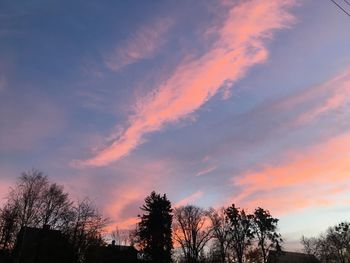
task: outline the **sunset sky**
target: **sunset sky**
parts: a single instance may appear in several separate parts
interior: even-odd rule
[[[329,0],[259,0],[103,1],[73,1],[51,0],[11,1],[2,0],[0,4],[0,196],[4,197],[9,187],[23,171],[34,168],[44,171],[52,180],[64,185],[74,198],[81,199],[88,196],[111,221],[111,227],[127,228],[132,226],[145,196],[153,190],[167,194],[175,207],[189,203],[204,207],[226,206],[232,203],[249,210],[261,205],[280,219],[280,230],[286,241],[285,248],[296,249],[301,235],[314,235],[343,220],[350,220],[350,18]],[[343,0],[337,0],[346,10],[350,8]]]

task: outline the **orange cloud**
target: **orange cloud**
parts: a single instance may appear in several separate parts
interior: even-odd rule
[[[281,212],[305,208],[312,205],[324,205],[343,201],[337,198],[346,191],[349,180],[350,168],[350,134],[344,134],[319,145],[313,147],[305,151],[299,152],[292,152],[286,155],[284,163],[279,165],[266,165],[259,171],[246,173],[234,178],[234,184],[242,189],[240,193],[235,200],[239,203],[251,207],[261,206]]]
[[[103,166],[119,159],[128,154],[139,145],[143,143],[145,134],[162,129],[166,124],[173,123],[187,117],[198,109],[219,91],[226,82],[232,83],[243,77],[249,68],[266,60],[268,53],[266,46],[266,40],[270,39],[274,30],[285,28],[293,22],[293,17],[285,10],[292,5],[295,1],[283,0],[270,0],[266,1],[245,1],[231,9],[222,27],[217,29],[218,35],[217,40],[210,50],[198,59],[186,60],[176,69],[169,79],[163,83],[147,97],[140,98],[135,108],[135,112],[129,119],[129,125],[115,141],[92,158],[77,164],[81,166]]]
[[[173,23],[170,19],[159,19],[150,25],[141,27],[120,45],[110,54],[105,57],[104,61],[108,68],[114,71],[118,71],[122,68],[128,65],[135,63],[140,60],[152,57],[159,47],[164,44],[165,40],[164,36],[168,31]]]

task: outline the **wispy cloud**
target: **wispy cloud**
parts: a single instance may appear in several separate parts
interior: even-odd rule
[[[149,58],[153,56],[156,52],[166,41],[165,36],[173,24],[172,20],[168,18],[163,18],[155,21],[149,25],[143,26],[140,28],[128,38],[116,47],[114,51],[107,55],[105,55],[104,62],[108,68],[114,71],[118,71],[124,67],[131,64],[138,62],[140,60]]]
[[[111,144],[90,159],[75,163],[81,166],[103,166],[119,159],[128,154],[138,146],[144,142],[144,134],[160,130],[168,124],[173,123],[187,117],[198,109],[219,91],[228,82],[233,83],[244,76],[251,67],[266,60],[268,55],[266,45],[275,30],[285,28],[291,25],[294,19],[287,10],[295,1],[275,1],[246,1],[230,9],[222,26],[217,30],[218,34],[217,40],[207,52],[197,59],[187,60],[178,66],[171,76],[148,96],[140,98],[135,108],[135,112],[129,119],[129,124],[122,134]]]
[[[197,191],[195,192],[189,196],[186,197],[182,199],[175,204],[175,207],[178,207],[191,204],[202,197],[204,193],[201,191]]]
[[[267,149],[276,146],[278,142],[283,144],[287,143],[294,148],[300,145],[304,146],[318,140],[327,139],[335,134],[343,133],[347,122],[347,117],[350,107],[350,69],[347,67],[338,73],[316,85],[308,86],[297,91],[294,91],[284,96],[264,101],[248,111],[232,117],[232,122],[236,123],[236,130],[229,133],[228,137],[221,141],[212,147],[212,155],[214,146],[221,148],[216,154],[227,154],[234,146],[236,150],[239,146],[246,147],[252,147],[258,150]],[[226,130],[231,127],[229,122],[225,121],[214,126],[214,129]],[[312,140],[308,135],[304,138],[300,137],[301,134],[307,135],[311,129],[314,135]],[[325,128],[321,134],[320,127]],[[295,142],[290,141],[293,136]]]
[[[196,176],[200,176],[210,173],[216,169],[217,168],[216,164],[215,166],[211,166],[204,169],[200,171],[196,174]]]
[[[295,127],[309,124],[325,115],[329,113],[341,112],[345,107],[349,106],[350,98],[350,68],[348,67],[323,83],[322,84],[307,87],[298,92],[295,92],[276,101],[265,105],[264,112],[270,114],[273,112],[280,112],[284,113],[288,111],[289,117],[288,121],[285,121],[285,125]],[[262,110],[261,108],[257,112]]]
[[[113,229],[117,226],[122,229],[134,227],[134,223],[138,220],[137,215],[141,213],[140,207],[144,204],[144,198],[154,191],[161,194],[165,193],[171,194],[169,183],[170,178],[172,174],[172,161],[159,159],[155,160],[151,158],[139,156],[121,160],[117,165],[112,165],[107,167],[99,168],[99,177],[96,177],[95,169],[79,170],[75,170],[76,174],[66,179],[64,183],[73,194],[74,198],[81,199],[87,196],[92,197],[96,199],[96,203],[106,217],[110,218],[110,223],[107,229]],[[101,189],[103,189],[103,193],[101,196]]]
[[[318,86],[311,90],[311,93],[317,97],[324,96],[324,98],[319,98],[317,105],[313,107],[299,116],[296,120],[295,124],[302,124],[310,122],[327,113],[328,112],[333,112],[340,109],[345,106],[349,104],[350,100],[350,70],[349,68],[326,83],[322,85]]]
[[[301,209],[313,205],[328,205],[343,201],[337,196],[347,191],[348,183],[348,176],[350,172],[350,163],[349,165],[350,154],[349,150],[350,144],[350,134],[346,133],[316,146],[311,147],[307,150],[290,152],[284,156],[284,162],[280,164],[271,164],[265,165],[259,170],[242,174],[234,177],[234,184],[241,189],[241,193],[234,199],[238,202],[250,206],[254,204],[264,206],[279,212],[284,212],[297,209]]]

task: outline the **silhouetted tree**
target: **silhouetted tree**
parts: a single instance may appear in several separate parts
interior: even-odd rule
[[[280,244],[282,241],[281,235],[277,231],[277,225],[279,220],[271,216],[270,212],[259,207],[259,208],[255,209],[253,221],[254,230],[254,234],[257,240],[260,249],[262,254],[263,262],[266,263],[267,261],[267,255],[268,251],[272,248],[280,247]]]
[[[67,222],[67,216],[71,207],[72,202],[69,199],[68,194],[63,191],[63,187],[49,182],[47,177],[43,175],[43,173],[37,170],[30,170],[30,171],[22,173],[15,185],[15,187],[11,188],[0,214],[0,227],[1,231],[0,242],[3,247],[10,247],[12,246],[19,231],[23,226],[38,227],[42,227],[49,224],[52,228],[61,229]]]
[[[210,226],[209,220],[207,216],[209,214],[201,208],[191,205],[187,205],[175,209],[174,216],[174,238],[179,245],[180,245],[186,261],[188,263],[195,263],[199,262],[200,256],[202,253],[204,248],[208,242],[212,237],[212,230]]]
[[[32,170],[23,173],[14,187],[10,191],[7,202],[13,206],[17,207],[18,211],[18,216],[19,228],[22,228],[24,226],[35,226],[39,224],[40,218],[40,214],[43,198],[43,189],[46,189],[49,183],[47,177],[43,175],[43,173],[37,170]]]
[[[104,245],[104,240],[103,242],[102,235],[103,229],[106,225],[107,219],[103,218],[102,216],[94,206],[89,199],[85,199],[72,208],[66,228],[62,229],[69,239],[70,242],[74,248],[75,254],[75,262],[83,262],[86,256],[89,247],[94,246]]]
[[[40,220],[40,214],[42,203],[42,194],[48,183],[47,177],[37,170],[30,170],[30,171],[22,173],[15,185],[15,187],[10,189],[3,207],[0,212],[0,245],[4,248],[9,248],[13,247],[17,235],[22,227],[27,226],[31,226],[36,227]]]
[[[215,254],[219,254],[219,260],[215,260],[218,262],[224,263],[229,260],[229,251],[231,242],[230,233],[230,224],[228,220],[226,220],[226,216],[225,209],[221,208],[217,210],[211,208],[208,213],[211,224],[212,229],[212,233],[214,240],[212,255],[213,258],[218,256]]]
[[[129,245],[133,242],[132,241],[130,238],[131,233],[132,231],[125,229],[119,229],[119,228],[117,225],[114,230],[110,233],[110,237],[114,240],[116,245]]]
[[[305,252],[316,257],[322,262],[333,262],[346,263],[350,262],[350,223],[346,222],[342,222],[337,225],[329,228],[324,234],[321,234],[317,237],[307,238],[303,236],[301,242],[303,244]]]
[[[6,203],[0,211],[0,249],[6,250],[12,248],[12,247],[15,242],[16,234],[18,233],[19,223],[18,208],[16,204]]]
[[[246,253],[245,258],[247,263],[260,263],[262,260],[262,256],[261,251],[259,247],[253,246],[254,247],[250,247],[250,248]]]
[[[236,208],[234,204],[233,204],[225,210],[225,211],[229,225],[229,237],[232,241],[230,243],[233,249],[238,263],[243,263],[244,256],[246,252],[248,247],[252,244],[252,241],[254,237],[254,232],[253,223],[254,215],[246,214],[243,209]]]
[[[66,222],[67,216],[69,213],[72,206],[72,202],[69,199],[68,193],[65,193],[62,186],[57,185],[56,183],[52,183],[46,187],[42,190],[41,199],[42,204],[40,208],[39,217],[39,221],[42,226],[49,225],[53,228],[57,228],[60,229]]]
[[[173,247],[172,238],[172,221],[173,217],[172,212],[171,203],[167,198],[165,194],[162,196],[153,192],[145,198],[145,203],[140,209],[145,212],[143,215],[139,216],[140,220],[137,231],[138,240],[138,244],[142,251],[145,260],[156,263],[166,263],[172,261],[172,251]]]
[[[103,230],[107,222],[101,215],[88,199],[74,205],[62,186],[50,182],[47,177],[41,172],[37,170],[30,170],[30,171],[22,173],[14,187],[10,189],[6,201],[0,210],[0,249],[12,249],[15,243],[15,240],[21,228],[26,226],[39,228],[48,225],[52,228],[63,231],[74,248],[76,256],[76,262],[83,262],[88,248],[94,245],[103,245],[104,242],[102,238]]]
[[[335,255],[336,255],[337,259],[340,263],[348,263],[350,260],[350,224],[346,222],[343,222],[333,227],[330,227],[327,232],[327,242],[329,245],[333,250]]]

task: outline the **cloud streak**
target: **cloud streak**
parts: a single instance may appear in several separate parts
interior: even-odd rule
[[[170,123],[176,122],[187,117],[198,109],[223,88],[227,88],[227,83],[233,83],[243,77],[252,66],[266,61],[268,54],[266,44],[272,37],[274,31],[288,27],[293,23],[294,19],[288,12],[288,8],[293,5],[295,1],[274,1],[246,1],[230,9],[223,24],[218,30],[217,40],[207,52],[197,59],[188,59],[179,65],[170,77],[150,94],[138,100],[134,114],[130,116],[128,125],[117,139],[113,143],[102,150],[89,160],[75,162],[80,166],[105,166],[127,155],[142,143],[146,134],[160,130]]]
[[[140,28],[122,43],[116,47],[114,51],[106,56],[105,55],[104,61],[106,65],[109,69],[114,71],[118,71],[128,65],[133,64],[139,61],[144,59],[151,58],[156,52],[165,42],[165,35],[169,30],[174,23],[169,19],[160,19],[147,26],[143,26]]]
[[[275,102],[269,104],[265,110],[270,114],[273,112],[287,112],[291,115],[286,123],[287,127],[293,127],[305,125],[317,120],[323,116],[330,113],[340,112],[348,106],[350,101],[350,68],[348,67],[342,71],[323,83],[314,86],[308,87],[298,92],[282,98]],[[285,118],[288,116],[282,116]]]
[[[350,144],[350,134],[346,133],[319,145],[312,147],[305,151],[299,152],[291,152],[286,155],[283,163],[276,165],[265,165],[258,171],[254,171],[239,175],[234,178],[234,185],[241,189],[240,195],[236,197],[237,202],[242,203],[249,207],[253,205],[260,205],[282,213],[288,211],[304,208],[313,205],[326,205],[342,202],[337,196],[347,191],[348,178],[350,171],[350,163],[349,165],[350,154],[349,150]]]
[[[201,191],[197,191],[195,192],[189,196],[186,197],[182,199],[175,204],[175,207],[178,207],[192,204],[194,202],[202,197],[204,193]]]
[[[217,166],[215,165],[213,166],[211,166],[199,171],[196,175],[197,176],[201,176],[212,172],[217,169]]]

